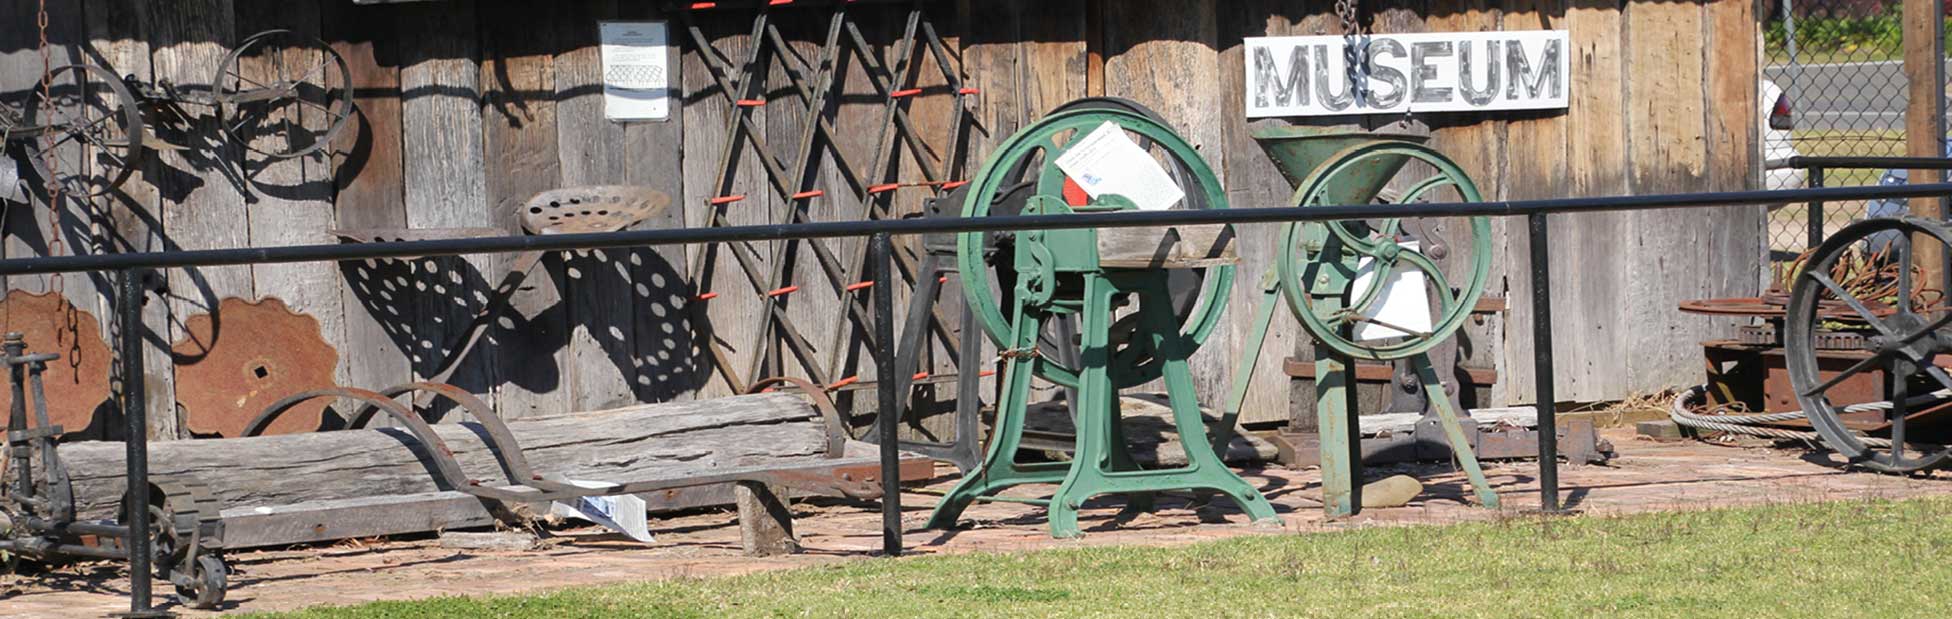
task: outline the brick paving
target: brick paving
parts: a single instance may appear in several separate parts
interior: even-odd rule
[[[593,530],[560,531],[543,549],[523,552],[465,552],[441,548],[430,538],[234,554],[233,584],[225,610],[261,611],[455,594],[505,594],[593,584],[736,574],[844,561],[872,560],[880,545],[880,517],[875,503],[796,504],[797,527],[806,553],[762,560],[741,556],[736,522],[730,511],[714,511],[654,520],[657,543],[645,546]],[[1407,472],[1423,478],[1426,493],[1405,507],[1370,510],[1355,518],[1330,522],[1321,517],[1317,472],[1273,467],[1246,470],[1283,515],[1283,527],[1250,527],[1232,507],[1195,509],[1186,502],[1162,497],[1160,511],[1116,523],[1117,503],[1111,500],[1080,515],[1087,536],[1078,540],[1050,540],[1038,507],[1013,504],[980,503],[966,515],[976,526],[952,532],[921,530],[935,497],[955,480],[951,467],[925,488],[904,494],[905,541],[913,554],[1024,550],[1104,544],[1169,545],[1242,535],[1290,534],[1351,527],[1439,523],[1511,517],[1538,505],[1535,463],[1492,463],[1487,472],[1506,502],[1502,512],[1467,505],[1462,476],[1440,466],[1377,468],[1370,473]],[[1952,494],[1951,475],[1911,478],[1844,472],[1826,455],[1765,447],[1731,447],[1692,442],[1659,443],[1635,438],[1627,430],[1607,430],[1620,456],[1606,466],[1562,467],[1561,480],[1570,506],[1590,515],[1751,505]],[[113,566],[99,565],[30,578],[0,576],[0,617],[98,617],[126,609],[126,581]],[[190,617],[214,615],[175,608]]]

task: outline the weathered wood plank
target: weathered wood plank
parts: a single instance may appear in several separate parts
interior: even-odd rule
[[[1530,283],[1528,229],[1525,220],[1517,218],[1493,219],[1494,240],[1493,285],[1487,292],[1505,295],[1509,309],[1488,318],[1486,328],[1480,330],[1467,327],[1466,331],[1481,337],[1462,349],[1461,357],[1467,365],[1495,368],[1501,378],[1523,373],[1529,380],[1532,363],[1529,355],[1512,352],[1512,338],[1523,340],[1530,352]],[[1547,112],[1515,116],[1507,122],[1502,164],[1504,178],[1495,196],[1506,199],[1533,199],[1567,196],[1569,167],[1587,158],[1571,156],[1568,132],[1575,116],[1567,112]],[[1521,1],[1507,5],[1503,19],[1505,30],[1568,28],[1565,4],[1558,0]],[[1567,258],[1585,252],[1578,244],[1555,247],[1553,269],[1564,269]],[[1533,400],[1528,389],[1522,396],[1502,388],[1493,391],[1493,405]],[[1563,290],[1556,290],[1555,307],[1579,307]],[[1572,49],[1563,51],[1572,55],[1575,75],[1582,61],[1577,38]],[[1572,96],[1581,96],[1576,85]],[[1579,84],[1576,77],[1568,83]]]
[[[491,225],[507,234],[523,234],[519,211],[533,195],[562,185],[558,140],[556,57],[566,17],[554,12],[538,15],[526,4],[498,2],[482,5],[480,12],[482,72],[484,100],[483,127],[486,150],[486,188]],[[488,309],[503,312],[485,335],[495,357],[498,410],[509,419],[572,408],[566,383],[568,331],[562,295],[551,271],[538,265],[528,271],[518,291],[509,298],[509,307]],[[510,274],[514,259],[503,257],[489,280],[498,287]]]
[[[633,333],[634,329],[630,274],[623,253],[607,250],[591,252],[569,252],[563,256],[561,273],[566,290],[569,335],[566,380],[571,406],[583,408],[613,406],[635,400],[630,384]],[[557,124],[563,185],[623,184],[628,166],[624,131],[603,117],[600,52],[597,46],[597,20],[615,18],[617,5],[611,1],[584,4],[562,23],[560,52],[556,59]]]
[[[1106,95],[1131,99],[1156,111],[1203,156],[1218,178],[1225,179],[1227,168],[1225,126],[1234,121],[1233,102],[1225,91],[1212,85],[1223,83],[1220,55],[1216,50],[1218,35],[1216,16],[1210,11],[1187,11],[1182,3],[1153,1],[1111,3],[1106,6],[1104,31],[1107,55],[1105,66]],[[1197,351],[1189,362],[1202,404],[1216,407],[1226,396],[1234,350],[1226,342],[1213,342]],[[1225,315],[1227,322],[1243,320],[1240,310]],[[1231,329],[1223,324],[1220,333]]]
[[[333,156],[335,221],[339,229],[397,229],[406,227],[398,40],[393,35],[393,25],[403,8],[389,5],[354,7],[348,3],[327,2],[321,4],[323,38],[346,60],[354,89],[356,113]],[[410,276],[410,262],[400,260],[346,262],[339,265],[343,283],[339,290],[345,318],[343,339],[334,343],[340,354],[340,375],[347,385],[377,388],[408,382],[413,376],[408,354],[413,341],[411,331],[415,321],[412,306],[383,294],[387,281]]]
[[[477,35],[473,1],[411,6],[395,24],[395,36],[402,38],[401,88],[406,222],[409,228],[447,228],[481,226],[493,220],[486,194]],[[493,273],[494,258],[479,257],[414,260],[413,290],[399,292],[411,297],[416,308],[413,357],[417,375],[426,376],[460,348],[457,338],[488,297],[487,276]],[[472,354],[448,381],[478,393],[489,393],[494,381],[493,360],[489,355]]]
[[[627,375],[637,401],[689,400],[711,377],[710,362],[696,353],[689,316],[685,309],[690,291],[684,275],[693,246],[670,246],[633,251],[627,254],[635,334]],[[625,155],[629,164],[623,179],[630,184],[655,188],[676,200],[685,195],[686,183],[682,161],[687,130],[679,104],[684,70],[677,21],[648,4],[634,4],[620,9],[623,19],[666,22],[672,39],[667,61],[673,106],[669,120],[623,124]],[[692,223],[685,208],[675,204],[659,215],[636,225],[633,229],[685,228]]]
[[[239,148],[239,167],[249,181],[243,191],[249,214],[248,229],[250,246],[281,246],[319,243],[322,231],[334,228],[332,162],[321,152],[297,158],[279,159]],[[251,270],[257,296],[281,298],[291,310],[317,319],[321,337],[335,346],[345,340],[344,304],[338,286],[341,277],[333,264],[320,262],[254,266]],[[281,44],[256,48],[240,58],[239,74],[262,84],[314,74],[321,84],[337,84],[339,76],[328,72],[326,56],[308,47],[283,48]],[[247,34],[275,29],[290,30],[294,41],[319,37],[321,26],[318,6],[306,4],[286,6],[264,3],[246,3],[236,7],[237,31]],[[283,123],[322,133],[330,121],[322,110],[291,102],[265,109],[266,118],[245,124],[273,129]],[[296,137],[289,139],[269,130],[258,134],[243,134],[256,149],[275,151],[308,143]],[[350,377],[343,362],[335,368],[335,380],[342,383]],[[228,120],[233,125],[244,121]]]
[[[93,252],[160,251],[163,242],[159,195],[154,184],[153,155],[150,160],[128,162],[135,170],[119,190],[90,201],[90,208],[106,218],[98,232],[101,243]],[[146,34],[147,12],[124,0],[92,0],[81,7],[86,16],[87,44],[92,58],[98,63],[115,67],[119,73],[143,81],[151,78],[150,48]],[[167,439],[177,437],[171,364],[160,337],[146,339],[144,381],[148,388],[147,415],[151,438]],[[114,315],[113,280],[106,274],[68,275],[67,279],[81,279],[100,293],[84,306],[102,320],[101,336],[108,337],[115,331],[107,319]],[[167,305],[153,302],[143,308],[143,321],[151,329],[166,334]],[[99,436],[122,435],[122,431],[103,428]],[[120,419],[119,413],[98,417],[98,426],[105,420]],[[14,255],[10,245],[6,255]]]
[[[175,134],[189,148],[157,152],[156,185],[161,193],[163,226],[169,240],[163,245],[172,249],[216,249],[248,246],[249,238],[249,212],[240,190],[245,182],[232,163],[240,160],[239,148],[224,138],[215,115],[193,117],[185,125],[157,129],[161,134]],[[234,8],[230,0],[197,0],[193,2],[148,5],[154,79],[184,84],[207,84],[234,41]],[[250,267],[216,267],[172,270],[167,273],[170,341],[185,335],[177,328],[193,314],[214,312],[220,299],[231,297],[254,299],[256,294]]]
[[[644,405],[591,413],[547,416],[510,421],[510,428],[536,472],[589,480],[634,481],[707,474],[729,469],[827,458],[827,437],[821,417],[799,397],[780,393],[693,402]],[[453,490],[437,482],[422,445],[398,427],[229,439],[159,443],[153,446],[151,469],[153,475],[188,475],[205,483],[226,509],[289,505],[303,502]],[[108,515],[121,495],[124,449],[117,443],[82,442],[61,447],[73,478],[78,510],[85,519]],[[469,423],[435,427],[468,478],[488,484],[507,483],[497,455],[482,441],[482,430]]]

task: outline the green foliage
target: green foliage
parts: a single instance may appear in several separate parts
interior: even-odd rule
[[[1903,48],[1900,5],[1892,4],[1878,13],[1860,16],[1836,16],[1814,15],[1795,18],[1798,59],[1806,63],[1887,60],[1901,57]],[[1787,35],[1784,20],[1774,19],[1765,24],[1765,45],[1772,59],[1787,59]]]
[[[546,619],[744,617],[1266,617],[1444,617],[1448,619],[1531,617],[1645,617],[1754,619],[1772,617],[1941,617],[1952,611],[1952,497],[1897,501],[1870,500],[1568,519],[1519,518],[1448,526],[1385,526],[1295,535],[1256,535],[1177,547],[1081,547],[1013,554],[974,553],[891,560],[869,560],[728,578],[690,579],[576,588],[542,594],[388,602],[257,616],[261,619],[412,619],[499,617]]]

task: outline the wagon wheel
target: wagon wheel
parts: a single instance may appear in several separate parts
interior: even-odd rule
[[[1952,449],[1945,446],[1949,426],[1917,414],[1920,405],[1933,399],[1913,397],[1952,387],[1952,374],[1934,364],[1938,354],[1952,350],[1952,308],[1941,303],[1928,308],[1917,302],[1921,286],[1911,268],[1897,268],[1897,285],[1889,296],[1861,299],[1862,289],[1836,279],[1833,269],[1840,259],[1860,247],[1860,241],[1893,245],[1890,255],[1897,265],[1912,264],[1916,242],[1936,243],[1952,251],[1952,236],[1942,224],[1923,220],[1890,218],[1854,223],[1824,241],[1794,279],[1787,314],[1784,342],[1791,382],[1802,408],[1826,444],[1857,466],[1888,473],[1909,473],[1941,467],[1952,461]],[[1816,338],[1824,328],[1852,330],[1865,334],[1859,351],[1868,355],[1843,370],[1827,375],[1819,372]],[[1832,390],[1854,376],[1881,368],[1889,389],[1887,402],[1866,407],[1848,407],[1832,400]],[[1840,318],[1827,307],[1836,302],[1849,308],[1848,314]],[[1884,413],[1866,415],[1861,411],[1879,409]]]
[[[252,152],[279,159],[303,156],[324,149],[346,125],[354,109],[350,72],[343,58],[322,41],[285,30],[269,30],[249,36],[223,59],[212,81],[222,129],[228,138]]]
[[[1420,247],[1413,250],[1398,244],[1407,236],[1403,220],[1385,219],[1286,224],[1281,245],[1287,253],[1277,263],[1277,272],[1290,309],[1317,340],[1340,353],[1364,360],[1403,359],[1435,348],[1463,325],[1489,279],[1491,233],[1488,217],[1470,217],[1467,243],[1441,243],[1424,229]],[[1435,199],[1476,202],[1482,199],[1473,181],[1453,162],[1434,149],[1408,141],[1381,139],[1358,144],[1337,152],[1301,182],[1293,201],[1302,207],[1356,203],[1371,200],[1375,190],[1393,178],[1411,175],[1401,167],[1407,162],[1420,162],[1434,173],[1416,178],[1387,202],[1410,203]],[[1356,276],[1366,266],[1377,274],[1372,283],[1400,267],[1422,272],[1433,306],[1430,329],[1426,332],[1365,317],[1364,312],[1381,301],[1382,285],[1355,286]],[[1451,282],[1442,265],[1456,259],[1460,246],[1470,248],[1469,263],[1461,267],[1463,281]],[[1397,335],[1366,341],[1349,336],[1347,330],[1366,322],[1377,324],[1381,333]],[[1325,290],[1318,284],[1346,279],[1339,290]],[[1317,301],[1325,296],[1341,300],[1333,305]],[[1329,277],[1329,271],[1339,271],[1345,278]]]
[[[14,132],[35,135],[25,142],[30,163],[42,179],[52,179],[66,194],[84,197],[107,195],[128,179],[142,153],[143,115],[125,81],[99,66],[77,64],[52,68],[48,79],[54,85],[48,94],[34,88],[32,100],[27,104],[25,122]]]

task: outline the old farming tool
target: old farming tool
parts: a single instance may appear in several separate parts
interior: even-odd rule
[[[4,361],[8,368],[12,399],[8,411],[5,479],[0,481],[0,556],[6,572],[16,571],[24,561],[53,564],[78,560],[127,559],[131,527],[126,524],[130,508],[147,509],[153,523],[150,537],[151,563],[157,575],[173,584],[186,605],[201,609],[215,609],[226,596],[228,570],[219,553],[222,546],[222,525],[217,504],[203,485],[190,477],[177,475],[151,476],[148,505],[132,506],[123,501],[115,521],[84,521],[77,518],[75,493],[55,439],[64,429],[50,420],[44,377],[50,363],[62,358],[56,353],[29,353],[22,333],[7,333],[3,344]]]
[[[651,188],[627,185],[597,185],[552,189],[537,194],[522,204],[519,219],[525,232],[537,235],[613,232],[625,229],[663,213],[670,203],[669,195]],[[511,267],[483,306],[446,346],[439,348],[447,354],[427,375],[428,382],[444,383],[452,378],[495,320],[508,309],[510,300],[547,252],[527,251],[516,255]],[[494,236],[505,232],[492,228],[379,229],[335,229],[332,234],[347,242],[377,242]]]
[[[183,411],[183,426],[198,436],[240,437],[256,413],[288,392],[333,386],[339,358],[338,353],[325,339],[316,318],[292,310],[277,298],[268,297],[252,302],[237,298],[224,298],[213,313],[193,315],[185,321],[183,337],[172,346],[171,355],[175,363],[176,399]],[[320,430],[326,402],[311,402],[283,418],[269,432],[280,434]]]
[[[1825,443],[1856,466],[1887,473],[1909,473],[1941,468],[1952,462],[1952,424],[1947,423],[1947,400],[1952,398],[1952,375],[1937,363],[1938,356],[1952,350],[1952,308],[1942,302],[1924,303],[1938,295],[1920,295],[1924,284],[1912,266],[1921,253],[1915,243],[1935,244],[1941,252],[1952,249],[1952,235],[1945,223],[1913,218],[1878,218],[1855,223],[1824,240],[1793,279],[1782,337],[1790,380],[1805,415]],[[1835,265],[1870,250],[1894,266],[1892,276],[1867,286],[1837,280]],[[1883,369],[1884,401],[1855,405],[1835,400],[1856,377]],[[1854,335],[1856,361],[1839,371],[1820,363],[1819,350],[1837,347],[1839,333]]]
[[[1485,480],[1451,394],[1447,393],[1429,354],[1457,331],[1482,293],[1489,272],[1490,224],[1484,216],[1469,218],[1471,261],[1459,282],[1452,282],[1440,263],[1456,251],[1428,228],[1393,219],[1286,224],[1275,269],[1263,275],[1251,342],[1242,354],[1216,438],[1225,440],[1240,411],[1277,303],[1283,300],[1313,338],[1320,462],[1323,473],[1324,509],[1331,517],[1351,515],[1360,510],[1360,461],[1355,401],[1354,360],[1407,360],[1427,400],[1425,426],[1436,428],[1464,468],[1482,505],[1497,508],[1498,497]],[[1391,201],[1412,202],[1447,191],[1463,202],[1482,199],[1472,181],[1456,164],[1412,135],[1375,134],[1316,127],[1282,126],[1257,129],[1253,135],[1297,190],[1292,199],[1297,206],[1370,204],[1413,162],[1432,173],[1401,187]]]
[[[51,425],[63,427],[69,433],[81,432],[92,425],[98,408],[109,401],[111,360],[108,344],[102,339],[99,324],[94,316],[54,292],[35,293],[24,290],[12,290],[0,302],[0,332],[19,333],[29,349],[61,351],[61,359],[42,368],[43,385],[49,399],[36,405],[47,409]],[[11,396],[0,391],[0,405],[11,406]]]
[[[1108,494],[1129,495],[1131,508],[1147,508],[1154,493],[1180,489],[1216,491],[1231,498],[1256,522],[1275,519],[1272,508],[1256,488],[1225,467],[1210,445],[1186,360],[1217,325],[1233,278],[1231,231],[1221,227],[1181,227],[1141,234],[1089,229],[960,234],[957,240],[958,267],[965,276],[965,300],[1005,361],[996,424],[984,462],[945,496],[930,519],[930,528],[952,527],[963,510],[978,500],[1026,501],[1046,506],[1053,536],[1078,536],[1077,512],[1088,498]],[[1148,153],[1194,172],[1184,191],[1212,209],[1227,206],[1221,184],[1193,147],[1165,126],[1136,113],[1114,110],[1082,110],[1054,114],[1009,138],[983,167],[964,206],[963,217],[989,217],[1000,195],[1025,182],[1008,173],[1034,161],[1038,171],[1023,205],[1023,214],[1068,214],[1078,216],[1136,208],[1135,197],[1106,192],[1077,206],[1065,201],[1067,177],[1058,167],[1058,159],[1095,133],[1151,143]],[[1117,391],[1164,378],[1176,428],[1187,452],[1187,467],[1145,470],[1137,465],[1124,436]],[[1077,390],[1075,454],[1069,462],[1019,463],[1016,456],[1023,439],[1033,377]],[[1072,315],[1081,322],[1079,362],[1067,365],[1038,345],[1045,326]],[[1169,280],[1173,270],[1204,269],[1198,305],[1184,316],[1174,310]],[[1049,499],[1003,498],[997,492],[1024,484],[1060,484]]]

